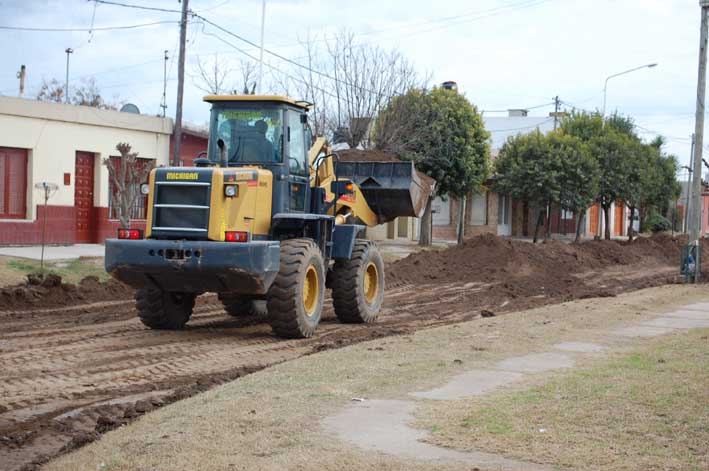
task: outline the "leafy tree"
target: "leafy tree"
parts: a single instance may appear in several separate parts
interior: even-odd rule
[[[575,241],[579,242],[581,235],[581,227],[583,220],[583,216],[588,207],[595,201],[599,188],[600,171],[597,160],[593,158],[585,144],[578,138],[565,134],[561,131],[551,132],[547,137],[551,152],[557,156],[552,156],[552,161],[558,162],[560,170],[558,174],[560,192],[558,201],[561,208],[573,212],[576,216],[576,224]]]
[[[597,161],[600,170],[599,189],[596,199],[600,204],[603,211],[605,222],[605,238],[610,240],[610,209],[613,203],[630,193],[637,178],[637,169],[634,154],[637,145],[640,141],[634,131],[634,125],[631,119],[615,114],[608,118],[605,124],[602,116],[598,113],[583,113],[574,113],[562,121],[561,128],[565,133],[577,137],[586,143],[591,154]]]
[[[508,138],[495,162],[496,177],[493,184],[493,192],[508,194],[513,198],[521,200],[533,205],[548,207],[551,203],[559,201],[561,190],[561,182],[560,175],[561,169],[560,152],[553,151],[549,141],[538,129],[528,134],[521,134]],[[534,242],[538,241],[538,231],[543,219],[543,212],[540,212],[535,226],[534,237]],[[563,145],[559,142],[559,148]]]
[[[418,170],[437,180],[437,193],[442,196],[464,199],[468,193],[479,189],[487,177],[489,170],[489,133],[485,130],[483,120],[476,107],[463,96],[454,91],[441,88],[435,88],[430,91],[415,89],[391,100],[379,116],[375,125],[374,136],[377,148],[393,151],[403,159],[413,161]]]

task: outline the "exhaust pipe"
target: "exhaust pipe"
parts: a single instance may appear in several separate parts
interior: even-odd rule
[[[228,163],[227,158],[227,146],[225,142],[220,138],[217,142],[217,145],[219,149],[220,163],[220,167],[225,168],[226,168]]]

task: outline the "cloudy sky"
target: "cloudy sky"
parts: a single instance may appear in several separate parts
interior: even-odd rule
[[[610,80],[608,90],[608,109],[633,116],[643,135],[651,139],[656,132],[668,138],[667,150],[688,162],[694,119],[700,13],[697,0],[456,0],[438,1],[394,0],[267,0],[265,46],[283,56],[302,62],[303,49],[298,42],[308,35],[324,39],[343,29],[355,34],[358,40],[403,52],[423,74],[430,73],[433,84],[455,79],[463,93],[482,110],[535,107],[530,114],[544,116],[553,109],[548,105],[557,94],[566,106],[600,110],[603,100],[603,84],[606,76],[656,61],[660,65]],[[96,30],[44,32],[0,29],[0,94],[17,95],[18,83],[15,75],[21,64],[27,65],[28,97],[36,96],[43,79],[65,79],[66,47],[74,48],[69,71],[72,84],[93,77],[105,95],[136,104],[144,114],[158,114],[162,91],[164,50],[170,55],[167,91],[168,114],[173,116],[175,108],[179,14],[95,3],[91,0],[0,0],[0,26]],[[206,122],[208,107],[200,101],[203,94],[195,85],[196,61],[218,54],[222,61],[237,64],[244,52],[259,55],[255,48],[212,27],[195,21],[189,26],[185,108],[185,119],[196,124]],[[261,0],[189,0],[191,9],[226,29],[254,42],[260,41]],[[173,10],[181,8],[177,0],[114,0],[121,3]],[[266,54],[269,65],[287,69],[287,64]],[[149,25],[130,29],[100,30],[108,27]]]

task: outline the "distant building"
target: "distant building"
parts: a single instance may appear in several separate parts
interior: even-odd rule
[[[513,235],[522,235],[521,225],[527,222],[521,213],[523,209],[507,195],[494,193],[489,189],[492,182],[488,181],[484,186],[482,193],[472,193],[468,195],[466,203],[465,226],[465,236],[471,236],[488,233],[504,236]],[[491,157],[493,161],[499,154],[500,150],[508,138],[537,129],[544,133],[554,129],[554,118],[546,116],[530,116],[527,109],[509,109],[506,116],[493,116],[483,113],[483,118],[486,130],[491,134]],[[458,221],[459,201],[455,199],[436,197],[433,203],[433,235],[435,239],[455,240]]]
[[[120,142],[128,142],[140,158],[158,165],[167,165],[172,122],[168,119],[94,108],[11,97],[0,97],[0,209],[0,244],[32,244],[41,242],[41,228],[44,215],[43,191],[33,187],[39,182],[49,182],[58,185],[58,189],[48,202],[46,242],[60,244],[102,242],[105,238],[114,236],[119,224],[112,214],[112,192],[107,169],[101,162],[106,158],[120,158],[115,146]],[[145,203],[142,199],[134,209],[135,227],[144,227]]]

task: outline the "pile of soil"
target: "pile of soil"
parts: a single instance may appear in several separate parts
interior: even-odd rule
[[[27,280],[23,283],[8,287],[0,288],[0,310],[15,309],[29,309],[46,308],[71,305],[75,304],[130,299],[133,295],[133,289],[113,279],[102,283],[96,276],[90,276],[81,280],[78,285],[62,282],[60,275],[34,273],[27,275]]]
[[[614,295],[613,276],[610,269],[603,277],[583,277],[584,274],[620,266],[632,268],[638,266],[638,271],[652,267],[679,267],[681,247],[687,241],[663,235],[637,239],[633,242],[615,241],[592,241],[570,244],[557,241],[550,241],[540,244],[504,239],[494,235],[486,234],[466,240],[462,245],[452,247],[442,251],[425,251],[413,254],[390,265],[387,271],[388,285],[417,284],[483,283],[490,284],[490,289],[501,290],[511,299],[528,296],[538,296],[559,298],[563,300],[597,296]]]
[[[338,150],[337,153],[341,161],[351,162],[356,161],[381,162],[400,161],[397,155],[391,152],[373,149],[369,150],[353,149],[346,149],[344,150]]]

